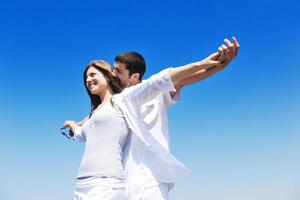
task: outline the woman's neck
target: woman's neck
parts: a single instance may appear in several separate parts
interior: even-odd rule
[[[111,96],[112,98],[113,92],[112,93],[111,89],[107,89],[106,91],[99,95],[100,98],[102,103],[100,104],[105,104],[109,102],[110,102]]]

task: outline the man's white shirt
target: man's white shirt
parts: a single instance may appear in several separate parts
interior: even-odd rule
[[[179,98],[179,93],[172,97],[169,92],[160,94],[153,99],[147,102],[141,106],[141,117],[143,121],[153,137],[170,153],[170,138],[169,133],[168,120],[167,109],[172,105],[178,102]],[[149,168],[143,164],[142,169],[145,173],[145,177],[148,181],[147,187],[151,187],[156,186],[160,184],[160,182],[156,181]],[[146,157],[143,159],[147,159]]]

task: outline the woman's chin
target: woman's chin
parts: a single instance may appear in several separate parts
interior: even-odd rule
[[[95,90],[90,90],[90,93],[94,95],[97,95],[97,91]]]
[[[90,92],[91,94],[101,96],[99,95],[103,93],[103,88],[99,87],[95,87],[91,89],[90,88]]]

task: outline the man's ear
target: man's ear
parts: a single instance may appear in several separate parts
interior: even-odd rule
[[[133,73],[130,78],[130,80],[132,83],[136,83],[140,82],[140,78],[139,80],[140,76],[140,74],[138,73]]]

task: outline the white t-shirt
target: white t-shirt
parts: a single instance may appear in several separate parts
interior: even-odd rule
[[[85,121],[80,130],[81,132],[76,131],[75,138],[81,137],[81,140],[84,140],[85,144],[84,152],[79,169],[78,173],[77,178],[92,177],[98,177],[115,178],[124,179],[124,172],[122,162],[123,154],[122,150],[128,134],[129,130],[124,117],[121,111],[113,107],[112,108],[111,102],[107,103],[98,110],[97,109],[89,119]]]

